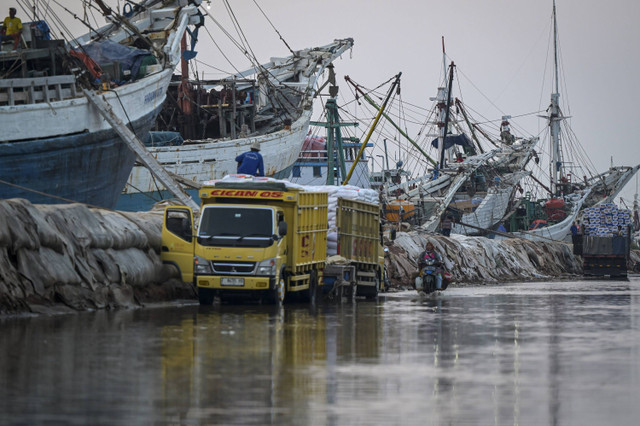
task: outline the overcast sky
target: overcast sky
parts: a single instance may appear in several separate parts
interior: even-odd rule
[[[293,49],[326,44],[335,38],[354,37],[355,44],[351,55],[345,55],[336,65],[342,97],[348,96],[343,78],[346,74],[363,85],[374,87],[402,70],[402,100],[429,107],[429,97],[435,96],[442,73],[441,39],[444,35],[448,56],[457,63],[465,102],[486,117],[498,120],[503,113],[516,116],[546,109],[550,99],[548,51],[552,19],[552,0],[449,0],[440,2],[419,0],[329,0],[322,1],[263,0],[257,2]],[[565,105],[565,114],[571,115],[571,126],[599,172],[608,168],[612,157],[615,165],[634,165],[640,163],[636,126],[640,96],[640,83],[637,77],[640,58],[640,3],[628,0],[556,0],[561,56],[562,101]],[[252,0],[230,2],[257,55],[275,56],[287,54],[287,49],[270,28]],[[541,120],[528,120],[528,135],[536,135],[546,124]],[[211,0],[211,10],[222,10],[220,20],[226,13],[221,0]],[[635,179],[624,191],[625,198],[633,198]]]
[[[343,99],[347,96],[345,74],[367,87],[374,87],[402,71],[402,99],[428,108],[443,75],[441,37],[445,38],[447,56],[456,62],[465,103],[486,117],[498,120],[503,113],[516,116],[546,109],[550,97],[548,52],[551,27],[552,0],[449,0],[441,2],[418,0],[255,0],[293,50],[326,44],[337,38],[353,37],[355,42],[353,51],[335,63]],[[636,126],[639,121],[637,103],[640,98],[640,84],[637,77],[640,58],[640,2],[628,0],[557,0],[557,9],[561,55],[562,100],[565,114],[571,115],[571,127],[599,172],[608,168],[612,157],[615,165],[634,165],[640,163]],[[262,63],[272,56],[286,56],[290,53],[252,0],[228,0],[254,52]],[[197,58],[230,73],[235,70],[219,53],[206,32],[201,32]],[[220,37],[220,32],[210,18],[207,26],[237,68],[244,69],[250,65]],[[228,13],[222,0],[211,0],[210,13],[228,29]],[[542,120],[523,121],[523,133],[534,136],[545,126]],[[636,189],[635,178],[621,195],[631,200]],[[221,77],[212,69],[200,66],[208,78]]]

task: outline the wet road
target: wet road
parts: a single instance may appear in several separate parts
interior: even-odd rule
[[[420,298],[412,292],[389,294],[378,301],[324,305],[316,309],[293,305],[281,310],[268,306],[173,306],[131,311],[87,313],[52,317],[0,319],[0,424],[127,424],[263,424],[332,425],[382,424],[401,425],[450,424],[631,425],[640,419],[640,278],[633,278],[628,282],[556,282],[450,289],[438,298]]]

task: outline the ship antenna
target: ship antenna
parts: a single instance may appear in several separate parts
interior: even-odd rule
[[[442,38],[442,43],[443,63],[443,68],[444,72],[443,74],[446,82],[447,70],[447,63],[445,45],[445,40],[443,35]]]
[[[555,75],[555,92],[559,94],[559,85],[558,64],[558,48],[557,43],[558,39],[557,34],[557,25],[556,8],[556,4],[555,0],[553,0],[553,13],[554,35],[554,53]]]

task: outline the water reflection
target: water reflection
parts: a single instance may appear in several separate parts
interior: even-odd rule
[[[194,305],[130,311],[89,313],[48,318],[16,318],[0,320],[2,341],[0,379],[6,385],[0,388],[0,423],[183,424],[517,424],[632,424],[640,413],[636,398],[640,388],[640,281],[622,283],[543,283],[452,289],[440,297],[422,299],[409,292],[388,296],[378,301],[318,306],[289,306],[283,309],[260,305],[199,307]]]
[[[290,307],[279,311],[269,307],[224,306],[198,309],[175,325],[164,327],[162,352],[165,400],[173,401],[168,409],[176,408],[176,401],[183,400],[189,411],[177,412],[166,411],[164,415],[176,418],[197,418],[216,423],[285,423],[294,419],[307,423],[330,415],[325,407],[335,402],[339,380],[339,365],[376,362],[380,355],[379,333],[382,320],[377,314],[383,305],[364,303],[322,307],[319,311],[301,307]],[[376,381],[370,378],[369,383],[353,383],[353,391],[361,389],[368,393],[375,389]]]

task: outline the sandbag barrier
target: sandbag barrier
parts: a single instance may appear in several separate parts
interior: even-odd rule
[[[183,283],[177,277],[177,271],[163,265],[160,260],[162,213],[158,212],[128,213],[89,208],[81,204],[49,205],[34,205],[23,199],[0,200],[0,314],[25,313],[42,313],[135,307],[151,302],[197,297],[192,285]]]
[[[191,283],[182,283],[175,269],[162,265],[160,258],[162,211],[131,213],[89,208],[80,204],[56,205],[34,205],[23,199],[0,200],[0,314],[31,313],[48,313],[138,307],[148,303],[184,299],[197,300],[197,295]],[[417,270],[416,258],[429,240],[442,255],[444,262],[455,283],[493,283],[573,277],[582,274],[581,258],[572,254],[571,244],[551,242],[533,242],[521,239],[498,240],[455,235],[450,238],[418,231],[398,232],[394,241],[384,240],[388,251],[385,261],[392,288],[413,288],[411,277]],[[632,263],[639,264],[640,256],[632,251]]]
[[[429,240],[442,256],[446,270],[452,273],[454,283],[493,283],[534,280],[577,276],[582,274],[582,259],[572,254],[572,245],[564,243],[532,241],[521,239],[495,240],[481,237],[469,237],[458,235],[447,237],[416,231],[397,233],[394,241],[386,241],[386,245],[389,250],[385,260],[388,274],[393,287],[412,288],[412,276],[417,270],[417,258]]]

